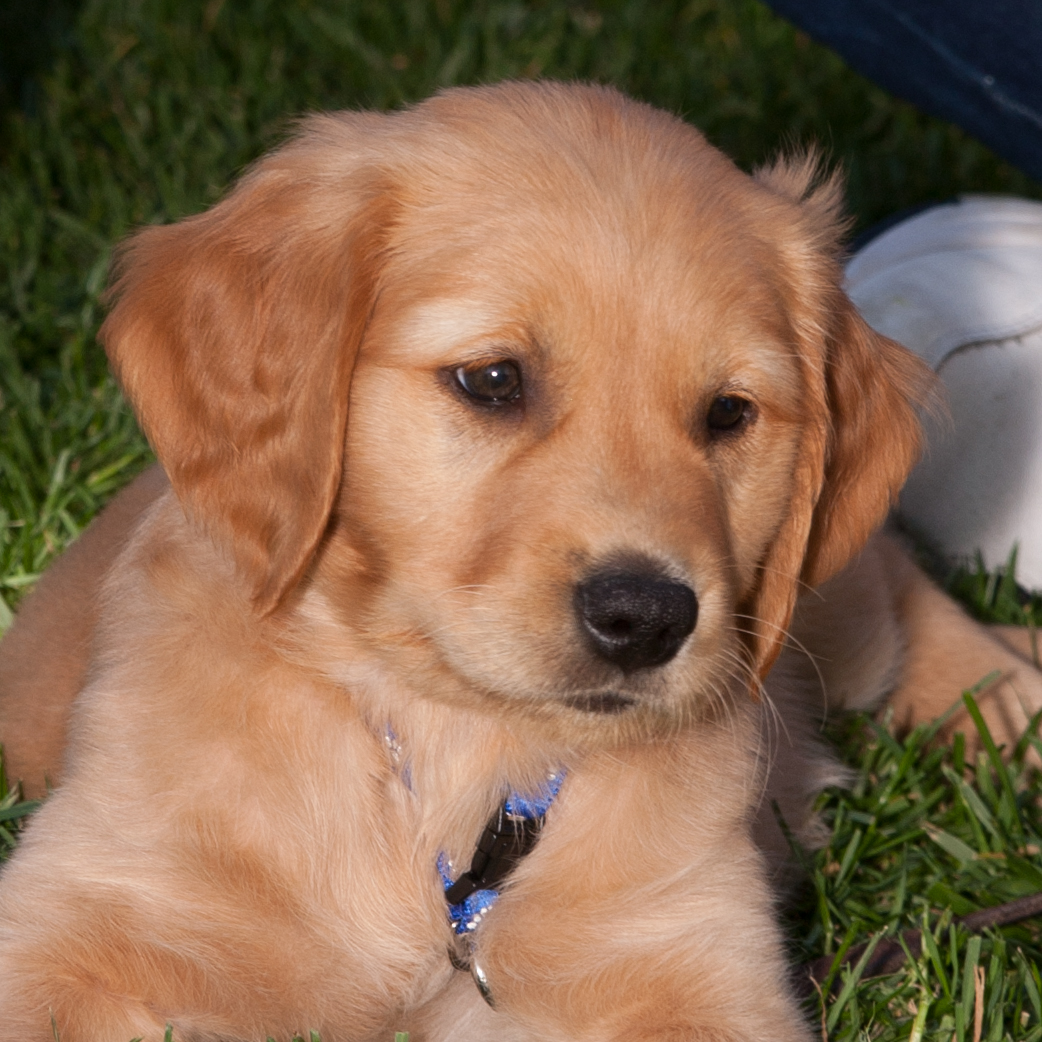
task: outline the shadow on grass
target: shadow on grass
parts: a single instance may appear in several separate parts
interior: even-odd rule
[[[5,109],[16,105],[31,114],[38,104],[35,77],[47,67],[56,52],[69,44],[80,0],[5,0],[0,6],[0,108]]]

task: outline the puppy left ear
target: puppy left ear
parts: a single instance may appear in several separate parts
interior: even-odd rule
[[[760,621],[754,653],[757,673],[763,680],[782,648],[800,589],[815,588],[842,568],[861,548],[886,516],[922,450],[922,432],[918,411],[930,406],[936,379],[927,366],[907,349],[870,329],[844,294],[837,290],[830,309],[834,318],[820,369],[807,365],[810,405],[817,401],[825,423],[809,423],[795,477],[791,513],[764,565],[756,604],[751,612]]]
[[[834,176],[815,187],[818,160],[811,156],[793,161],[783,160],[756,175],[759,183],[796,206],[796,224],[786,237],[792,323],[801,361],[808,417],[795,473],[789,514],[762,567],[759,585],[747,610],[755,628],[752,650],[756,672],[763,680],[782,648],[800,589],[818,586],[846,564],[885,518],[922,449],[921,408],[935,406],[937,381],[929,367],[907,349],[870,329],[843,291],[837,243],[844,226],[840,211],[840,183]]]
[[[807,586],[816,587],[840,570],[862,547],[889,512],[924,446],[920,410],[936,408],[936,378],[928,366],[908,349],[871,329],[845,295],[841,295],[825,366],[830,428],[822,491],[815,507],[801,579]]]

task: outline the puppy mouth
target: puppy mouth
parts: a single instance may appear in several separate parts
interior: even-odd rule
[[[565,704],[573,708],[583,712],[605,714],[617,714],[623,712],[635,705],[635,699],[616,692],[607,692],[576,695],[565,699]]]

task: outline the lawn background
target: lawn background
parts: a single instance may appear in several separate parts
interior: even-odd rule
[[[952,126],[927,118],[873,86],[754,0],[574,3],[338,0],[6,0],[0,21],[0,629],[48,561],[151,456],[108,373],[94,338],[102,313],[99,303],[114,243],[136,225],[175,220],[213,203],[242,168],[285,135],[299,112],[334,107],[395,107],[448,85],[539,75],[605,81],[691,120],[747,169],[803,142],[817,142],[848,172],[850,208],[859,229],[907,206],[968,191],[1000,191],[1042,197],[1042,189]],[[1038,783],[1017,759],[1008,771],[996,758],[966,764],[959,749],[929,748],[922,732],[901,742],[861,721],[839,737],[859,776],[854,789],[822,798],[834,838],[824,851],[806,855],[810,881],[791,916],[794,963],[878,932],[927,923],[938,943],[894,977],[839,986],[825,1005],[823,1026],[833,1038],[973,1038],[978,966],[982,969],[981,1037],[1042,1040],[1042,949],[1031,925],[973,941],[944,917],[1042,888]],[[982,617],[1042,621],[1038,600],[1026,607],[1011,580],[970,568],[954,579]],[[15,792],[0,800],[0,843],[16,837],[19,807]]]

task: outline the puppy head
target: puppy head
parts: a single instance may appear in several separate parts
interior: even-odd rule
[[[103,331],[110,357],[189,515],[231,553],[264,612],[295,588],[297,608],[343,636],[344,669],[370,657],[436,699],[569,721],[678,720],[765,673],[780,647],[800,582],[816,583],[841,566],[883,516],[918,449],[913,405],[923,378],[908,354],[865,328],[839,289],[834,186],[809,192],[813,171],[781,165],[750,180],[685,124],[606,89],[530,84],[452,91],[396,116],[317,116],[295,142],[266,160],[216,209],[179,225],[143,232],[124,253],[116,306]]]

